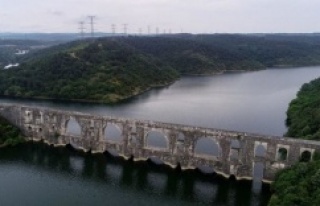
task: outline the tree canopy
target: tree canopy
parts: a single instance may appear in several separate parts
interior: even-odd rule
[[[287,40],[278,36],[228,35],[166,35],[162,36],[142,36],[114,37],[80,40],[54,46],[36,51],[19,57],[20,67],[0,71],[0,95],[24,97],[61,99],[102,102],[106,103],[119,101],[140,93],[155,86],[166,85],[176,80],[181,75],[188,74],[195,75],[214,74],[232,70],[256,70],[276,66],[291,66],[320,65],[320,40],[306,37],[296,38],[292,37]],[[14,40],[17,45],[28,45],[35,42]],[[10,59],[5,51],[0,59]]]
[[[18,143],[23,142],[23,138],[22,138],[20,130],[16,127],[14,126],[8,121],[4,118],[0,116],[0,145],[14,145]]]
[[[320,161],[319,154],[315,153],[312,162],[301,162],[291,167],[281,171],[278,173],[276,178],[272,185],[272,189],[274,193],[269,204],[271,206],[275,205],[279,206],[294,205],[298,206],[311,205],[320,205]],[[291,137],[305,139],[320,140],[320,77],[308,83],[304,84],[298,93],[296,98],[290,104],[287,113],[287,118],[286,122],[288,127],[288,131],[286,135]],[[305,160],[301,157],[301,161]]]
[[[320,78],[318,78],[309,83],[303,85],[297,95],[297,98],[291,102],[287,111],[287,116],[286,123],[288,127],[288,131],[285,135],[291,137],[307,139],[314,140],[320,140],[320,106],[319,108],[320,102]]]

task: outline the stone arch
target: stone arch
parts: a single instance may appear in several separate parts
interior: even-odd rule
[[[300,161],[303,162],[308,162],[312,160],[312,152],[308,150],[304,150],[300,155]]]
[[[240,149],[241,148],[241,144],[239,140],[231,140],[230,148],[231,147],[233,149]]]
[[[80,125],[77,120],[73,117],[69,117],[71,118],[67,121],[66,126],[66,133],[70,135],[77,136],[81,136],[81,132],[82,130]]]
[[[177,141],[183,143],[185,142],[185,135],[181,132],[180,132],[177,137]]]
[[[161,165],[165,164],[159,157],[155,156],[150,156],[148,159],[148,160],[157,165]]]
[[[265,157],[267,152],[267,147],[266,143],[256,143],[255,146],[254,157]]]
[[[197,165],[197,167],[196,168],[200,171],[205,174],[208,174],[215,173],[215,171],[212,167],[205,165]]]
[[[77,150],[81,149],[82,145],[81,146],[81,142],[78,141],[79,139],[75,137],[70,137],[69,142],[69,144],[72,148]]]
[[[149,131],[147,134],[146,139],[146,143],[147,147],[159,148],[163,149],[167,149],[168,147],[168,142],[167,138],[162,132],[158,131]]]
[[[130,140],[130,144],[133,145],[137,145],[138,144],[138,140],[136,136],[135,135],[131,135]]]
[[[104,152],[114,157],[119,157],[120,156],[118,151],[115,149],[108,149]]]
[[[33,112],[31,111],[27,111],[29,110],[25,111],[25,123],[31,123],[33,118]]]
[[[202,137],[198,139],[195,146],[194,153],[200,154],[201,155],[205,155],[216,156],[216,157],[220,156],[220,152],[221,153],[219,144],[214,140],[210,138],[206,137]]]
[[[288,149],[283,147],[279,147],[281,148],[278,148],[277,153],[277,161],[286,161],[288,157]]]
[[[104,135],[106,140],[110,140],[112,141],[119,142],[123,140],[122,132],[119,126],[115,124],[111,123],[107,123],[107,126],[105,128]]]

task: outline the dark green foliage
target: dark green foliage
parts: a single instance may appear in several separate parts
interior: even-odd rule
[[[23,142],[23,138],[21,136],[20,130],[11,124],[5,119],[2,117],[0,117],[0,145],[11,145],[13,146],[21,142]]]
[[[177,72],[170,67],[150,56],[138,52],[126,45],[120,42],[109,39],[99,39],[93,42],[75,42],[55,47],[47,50],[43,50],[43,54],[36,54],[42,57],[36,58],[32,57],[18,68],[8,70],[4,71],[0,71],[0,94],[12,96],[45,98],[68,99],[102,102],[115,102],[141,92],[153,86],[164,85],[174,81],[178,78]]]
[[[318,38],[309,40],[309,37],[293,38],[289,40],[275,36],[225,35],[169,35],[160,37],[126,37],[91,39],[80,41],[75,41],[36,51],[24,56],[19,59],[20,67],[11,69],[7,71],[0,70],[0,95],[43,98],[68,99],[101,102],[115,102],[142,92],[154,86],[165,85],[177,79],[180,74],[189,74],[198,75],[219,73],[230,70],[255,70],[273,66],[286,66],[315,65],[320,65],[320,51]],[[307,133],[311,128],[305,127],[303,132]]]
[[[170,65],[181,73],[184,74],[193,74],[197,75],[202,74],[213,74],[229,70],[255,70],[265,68],[261,63],[238,54],[234,51],[230,51],[226,48],[221,48],[208,44],[188,39],[167,37],[137,38],[134,37],[130,38],[126,38],[120,39],[140,51],[153,55]]]
[[[320,153],[315,153],[312,158],[314,161],[310,162],[311,156],[311,152],[305,152],[301,154],[300,162],[292,167],[279,172],[272,186],[274,193],[270,201],[269,205],[285,206],[290,205],[297,206],[312,205],[316,206],[320,205]],[[293,137],[307,139],[320,140],[320,79],[317,79],[303,85],[297,95],[297,98],[290,103],[287,113],[287,118],[286,122],[288,127],[288,131],[286,135]]]
[[[288,131],[286,136],[295,137],[314,140],[320,140],[320,83],[320,79],[317,79],[309,83],[304,84],[298,93],[297,98],[292,101],[289,106],[287,113],[287,118],[286,123],[288,127]]]
[[[320,160],[307,163],[301,163],[297,164],[291,168],[285,169],[278,173],[274,183],[272,183],[272,189],[275,193],[272,197],[269,203],[270,206],[299,206],[299,205],[303,206],[308,205],[312,206],[316,206],[320,205]]]
[[[257,62],[265,67],[282,67],[295,66],[320,65],[320,36],[295,35],[267,35],[269,34],[261,35],[224,35],[195,35],[197,36],[190,35],[184,36],[181,38],[190,39],[211,46],[211,48],[224,50],[225,54],[232,53],[234,57],[246,59],[252,62]]]

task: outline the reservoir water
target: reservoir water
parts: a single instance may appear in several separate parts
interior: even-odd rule
[[[79,153],[71,149],[50,147],[43,144],[27,143],[14,148],[6,148],[0,149],[0,205],[130,205],[266,205],[270,197],[269,186],[264,184],[257,187],[249,181],[241,181],[227,180],[213,174],[209,175],[204,175],[197,171],[180,172],[164,167],[157,166],[149,162],[134,163],[113,158],[107,155],[95,155]],[[195,77],[184,77],[168,87],[155,89],[119,104],[113,105],[107,105],[87,103],[77,103],[43,100],[26,100],[10,98],[0,98],[0,103],[16,103],[103,115],[108,115],[139,119],[143,119],[224,129],[281,136],[286,130],[284,123],[288,104],[295,96],[302,84],[320,76],[320,67],[309,67],[307,68],[281,69],[271,69],[262,71],[242,73],[229,73],[215,76]]]

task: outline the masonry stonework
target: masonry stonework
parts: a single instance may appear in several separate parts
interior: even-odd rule
[[[46,108],[38,108],[18,105],[0,104],[0,115],[6,118],[13,124],[19,127],[28,140],[39,141],[41,140],[49,144],[57,146],[64,146],[69,144],[86,152],[101,153],[108,151],[113,151],[126,158],[132,158],[137,161],[142,160],[146,160],[152,157],[156,157],[164,163],[173,167],[179,166],[183,169],[194,169],[200,166],[211,168],[216,172],[228,177],[232,175],[239,179],[252,179],[254,166],[255,164],[259,163],[264,165],[263,181],[272,181],[277,171],[298,162],[302,154],[307,153],[312,156],[315,151],[320,151],[320,142],[280,137],[259,135],[240,132],[228,131],[223,130],[157,122],[128,119],[103,116],[97,116],[75,112],[59,111]],[[219,148],[217,155],[211,155],[199,153],[195,150],[198,141],[204,137],[211,140],[217,144]],[[148,133],[152,131],[161,133],[167,142],[167,148],[150,147],[148,143]],[[115,141],[109,140],[106,136],[106,127],[111,124],[116,126],[121,132],[121,141]],[[68,133],[67,129],[69,121],[75,121],[80,127],[81,131],[77,134]],[[264,151],[259,153],[259,149]]]

